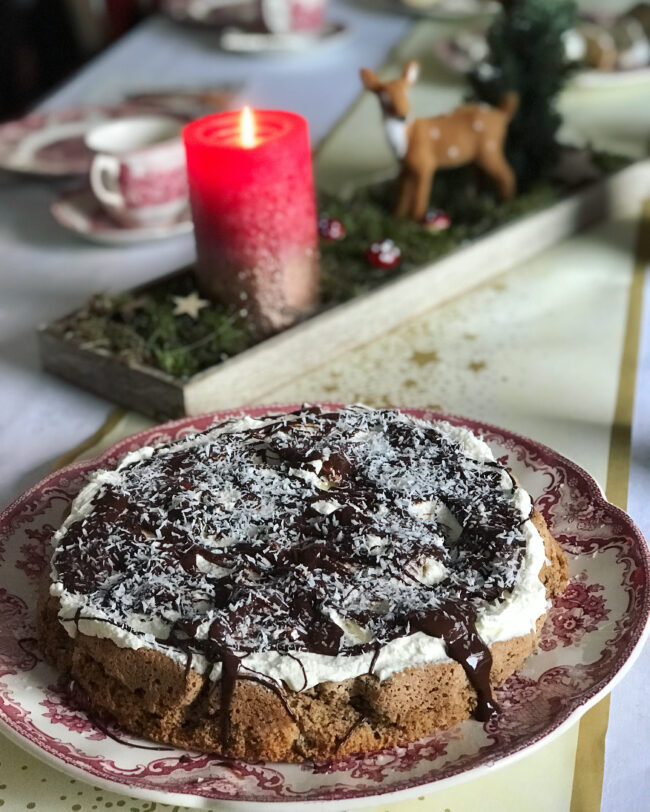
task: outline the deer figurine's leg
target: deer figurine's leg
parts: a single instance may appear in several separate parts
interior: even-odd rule
[[[504,164],[501,177],[500,193],[502,200],[509,200],[515,196],[517,189],[517,183],[515,174],[507,160],[504,157]]]
[[[410,213],[412,218],[417,221],[421,221],[425,216],[428,208],[434,174],[433,168],[421,169],[417,176],[417,180],[415,192]]]
[[[493,180],[497,186],[500,198],[503,200],[511,199],[516,193],[516,178],[512,169],[502,151],[494,146],[490,149],[488,144],[488,148],[482,150],[476,161],[477,165],[487,173]]]
[[[493,174],[499,193],[501,200],[508,200],[515,196],[516,190],[516,177],[505,156],[501,155],[501,160],[497,162],[497,172]]]
[[[415,178],[413,174],[407,167],[403,167],[398,182],[398,192],[397,203],[394,212],[395,217],[399,219],[403,219],[407,217],[411,209],[413,197],[415,193]]]

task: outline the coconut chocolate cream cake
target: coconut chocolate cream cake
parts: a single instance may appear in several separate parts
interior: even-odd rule
[[[53,540],[53,555],[40,610],[40,643],[47,658],[70,679],[76,696],[92,713],[111,716],[125,729],[161,742],[236,757],[275,760],[324,759],[412,740],[473,715],[482,720],[499,711],[492,692],[532,653],[551,598],[563,590],[567,579],[566,559],[527,495],[481,439],[446,422],[427,423],[394,411],[354,406],[333,413],[307,407],[293,413],[230,420],[179,441],[130,453],[115,470],[95,472]]]

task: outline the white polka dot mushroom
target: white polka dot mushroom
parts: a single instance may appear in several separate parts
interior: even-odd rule
[[[421,224],[429,230],[436,232],[448,229],[452,225],[451,217],[444,211],[440,209],[433,209],[426,212]]]
[[[346,230],[342,221],[335,218],[331,218],[324,214],[319,217],[318,224],[319,236],[326,241],[338,241],[343,239],[346,235]]]
[[[402,253],[400,248],[390,239],[386,239],[380,242],[373,242],[369,247],[366,253],[367,261],[376,268],[384,269],[388,270],[396,267],[401,260]]]

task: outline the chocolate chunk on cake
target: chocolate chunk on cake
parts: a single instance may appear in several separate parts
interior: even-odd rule
[[[230,756],[280,761],[320,760],[413,740],[473,715],[483,721],[499,710],[492,691],[518,668],[535,648],[550,598],[565,589],[567,561],[530,499],[485,443],[465,429],[443,422],[428,423],[394,411],[355,406],[333,412],[307,407],[292,413],[229,420],[174,443],[143,448],[126,456],[116,470],[96,472],[74,502],[69,515],[55,536],[40,609],[40,642],[46,658],[71,680],[77,699],[95,714],[109,715],[127,730],[161,742]]]

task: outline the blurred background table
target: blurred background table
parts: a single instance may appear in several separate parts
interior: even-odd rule
[[[129,287],[161,275],[193,259],[192,236],[124,249],[108,249],[84,244],[58,227],[47,210],[60,184],[0,174],[0,365],[4,393],[0,399],[0,502],[5,504],[44,475],[57,458],[102,427],[113,405],[40,372],[34,328],[81,305],[93,292]],[[263,107],[297,110],[308,118],[315,147],[359,96],[358,69],[362,66],[378,68],[413,25],[407,17],[369,11],[368,6],[333,1],[330,16],[348,24],[348,37],[339,45],[285,58],[224,55],[216,50],[212,33],[179,27],[160,17],[149,18],[73,77],[39,107],[46,111],[83,103],[111,103],[127,92],[197,83],[245,82],[240,101]],[[308,379],[277,393],[278,397],[364,399],[373,404],[435,405],[496,421],[494,407],[482,405],[482,380],[478,374],[464,374],[445,396],[437,371],[412,359],[431,351],[433,326],[459,323],[453,312],[400,329],[395,336],[314,372]],[[604,810],[642,809],[650,792],[650,717],[646,700],[644,672],[650,665],[648,651],[612,697],[603,790]],[[0,801],[7,809],[90,810],[112,806],[145,811],[156,805],[124,799],[57,775],[0,738]],[[650,133],[650,88],[642,85],[604,91],[568,91],[561,102],[569,127],[583,133],[597,145],[644,155]],[[633,415],[628,511],[650,536],[650,510],[646,504],[650,480],[650,296],[646,295],[636,373],[636,400]],[[440,68],[437,77],[440,110],[450,109],[466,91],[459,79]],[[634,229],[623,225],[610,256],[613,268],[633,264]],[[530,412],[505,411],[501,423],[531,435],[536,424]],[[597,262],[599,251],[577,238],[568,254],[576,264]],[[575,428],[609,437],[610,424],[590,426],[586,411]],[[637,355],[624,356],[623,333],[611,349],[617,373],[620,359],[637,362]],[[431,24],[435,37],[451,30],[444,24]],[[525,377],[531,370],[513,368],[505,373]],[[615,387],[611,387],[612,423],[615,419]],[[557,449],[571,456],[571,440]],[[434,795],[425,808],[439,809]],[[480,363],[482,359],[468,356],[465,364]],[[516,306],[512,298],[495,308]]]

